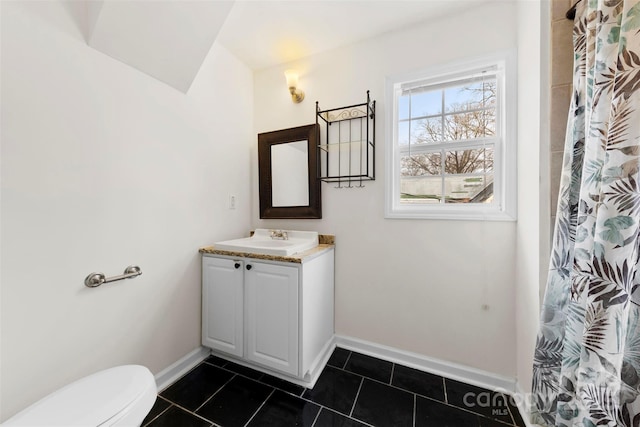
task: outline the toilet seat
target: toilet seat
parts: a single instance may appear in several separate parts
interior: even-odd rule
[[[157,393],[155,381],[152,374],[146,367],[137,365],[124,365],[102,371],[80,379],[45,397],[8,420],[3,426],[81,426],[86,427],[128,425],[139,425],[153,406]]]

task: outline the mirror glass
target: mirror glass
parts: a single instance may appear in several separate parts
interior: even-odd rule
[[[277,218],[309,218],[317,219],[322,218],[321,207],[321,182],[318,178],[317,147],[319,139],[319,124],[313,124],[288,129],[258,134],[259,197],[260,203],[260,219]]]
[[[308,140],[301,140],[293,142],[279,144],[271,146],[272,201],[272,207],[279,207],[304,206],[309,206],[308,178],[309,174],[308,163]]]

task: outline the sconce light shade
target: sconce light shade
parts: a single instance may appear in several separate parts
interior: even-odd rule
[[[304,98],[304,92],[298,89],[298,73],[294,70],[286,70],[285,75],[288,89],[291,95],[292,101],[295,103],[300,103]]]
[[[297,87],[298,83],[298,73],[294,70],[289,69],[291,70],[286,70],[284,74],[287,82],[287,87]]]

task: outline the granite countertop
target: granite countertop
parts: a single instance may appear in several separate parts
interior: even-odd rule
[[[319,235],[319,245],[312,249],[288,256],[270,255],[248,252],[241,252],[215,249],[214,245],[200,248],[199,251],[202,254],[213,254],[247,258],[260,259],[275,261],[297,263],[301,263],[318,255],[325,251],[329,250],[335,246],[335,236],[331,235]]]

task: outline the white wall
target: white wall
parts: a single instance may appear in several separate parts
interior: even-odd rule
[[[384,82],[386,76],[425,68],[517,46],[517,18],[515,2],[500,2],[355,44],[256,72],[254,82],[254,120],[256,133],[315,123],[315,101],[319,100],[321,108],[332,108],[366,101],[366,89],[377,102],[376,181],[367,183],[364,189],[336,189],[333,184],[323,183],[323,220],[254,220],[253,226],[316,230],[336,235],[336,333],[365,340],[488,371],[513,378],[516,374],[515,277],[514,273],[516,226],[515,222],[493,222],[384,219],[384,178],[385,113],[388,106],[384,98]],[[283,73],[286,68],[299,69],[300,86],[307,94],[302,104],[292,104],[288,93]],[[258,218],[257,163],[255,149],[253,154],[254,188],[252,218]]]
[[[252,127],[252,72],[223,48],[215,43],[187,95],[88,47],[81,36],[82,2],[2,2],[2,89],[1,178],[2,182],[1,225],[1,306],[0,421],[62,385],[94,371],[120,364],[141,363],[157,373],[200,345],[200,259],[197,248],[213,242],[246,234],[250,226],[250,146],[256,145]],[[91,289],[83,287],[84,277],[95,270],[116,276],[129,264],[138,264],[144,273],[140,277]],[[237,195],[237,210],[227,210],[228,194]]]
[[[519,33],[519,71],[518,172],[518,190],[519,220],[517,225],[516,270],[517,297],[516,301],[517,325],[517,375],[520,391],[527,393],[531,391],[533,357],[538,325],[540,304],[539,289],[545,281],[549,255],[549,162],[548,117],[549,105],[549,1],[544,0],[539,2],[521,1],[519,5]]]

